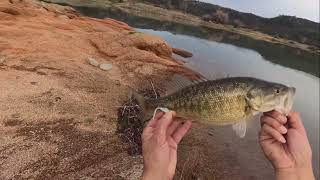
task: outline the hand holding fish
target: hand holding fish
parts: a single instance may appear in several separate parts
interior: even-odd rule
[[[161,113],[157,113],[153,119],[149,121],[144,130],[142,136],[142,141],[144,164],[144,170],[142,178],[144,180],[152,179],[153,180],[166,180],[173,179],[175,172],[177,160],[177,147],[182,138],[183,138],[191,127],[191,121],[188,121],[183,124],[181,122],[174,120],[176,114],[172,112],[165,113]]]
[[[290,112],[287,117],[275,111],[265,113],[261,118],[261,123],[262,127],[259,136],[259,141],[263,151],[266,156],[271,162],[274,167],[276,174],[277,179],[280,180],[285,179],[298,180],[302,179],[307,180],[313,180],[314,178],[312,168],[312,153],[311,149],[304,126],[298,113],[294,112]]]

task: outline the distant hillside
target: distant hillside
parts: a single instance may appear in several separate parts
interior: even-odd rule
[[[165,8],[182,10],[182,11],[198,16],[207,21],[211,21],[224,24],[229,24],[238,27],[243,27],[252,29],[278,37],[284,38],[307,44],[316,46],[320,48],[320,41],[319,24],[305,19],[299,18],[292,16],[280,16],[273,18],[265,18],[249,13],[245,13],[237,11],[232,9],[226,8],[220,6],[202,2],[191,0],[140,0],[142,1],[151,3]]]

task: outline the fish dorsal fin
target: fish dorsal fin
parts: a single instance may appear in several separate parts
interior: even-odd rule
[[[205,79],[210,80],[215,80],[220,79],[227,78],[231,77],[231,75],[225,72],[214,72],[216,73],[212,72],[211,72],[204,74],[205,78]]]
[[[208,81],[213,80],[230,77],[230,75],[225,73],[210,73],[207,75],[203,76],[199,79],[195,80],[191,80],[184,76],[176,74],[171,78],[167,84],[166,82],[165,89],[165,95],[169,95],[182,89],[186,87],[191,85],[195,85],[199,83]]]
[[[241,120],[241,121],[237,123],[232,125],[232,129],[236,132],[237,136],[239,136],[241,138],[245,137],[247,127],[246,120]]]
[[[188,86],[197,84],[203,82],[207,81],[208,80],[204,78],[196,80],[191,80],[186,77],[179,75],[174,75],[165,85],[165,95],[169,95],[178,91]]]

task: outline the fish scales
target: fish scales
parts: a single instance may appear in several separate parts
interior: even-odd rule
[[[147,99],[136,93],[134,94],[138,102],[144,113],[145,120],[148,120],[153,113],[155,109],[162,108],[166,108],[170,110],[176,111],[178,117],[186,118],[199,121],[210,124],[221,125],[232,125],[233,129],[239,137],[244,137],[246,132],[246,120],[247,120],[260,112],[267,112],[272,110],[276,110],[284,114],[288,114],[293,104],[293,97],[295,93],[295,88],[286,86],[278,83],[269,82],[251,77],[231,77],[233,78],[228,78],[204,82],[188,86],[177,91],[170,95],[156,99]]]
[[[162,98],[158,100],[154,100],[148,104],[153,104],[154,107],[161,106],[166,107],[170,109],[178,112],[178,115],[191,118],[200,120],[218,125],[231,124],[239,121],[246,116],[246,109],[247,105],[245,100],[246,90],[248,89],[248,85],[244,83],[235,83],[231,81],[222,81],[212,82],[204,82],[197,85],[187,87],[169,96]]]

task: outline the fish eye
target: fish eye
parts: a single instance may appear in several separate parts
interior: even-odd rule
[[[277,94],[279,94],[280,93],[280,89],[278,88],[277,88],[273,91]]]

